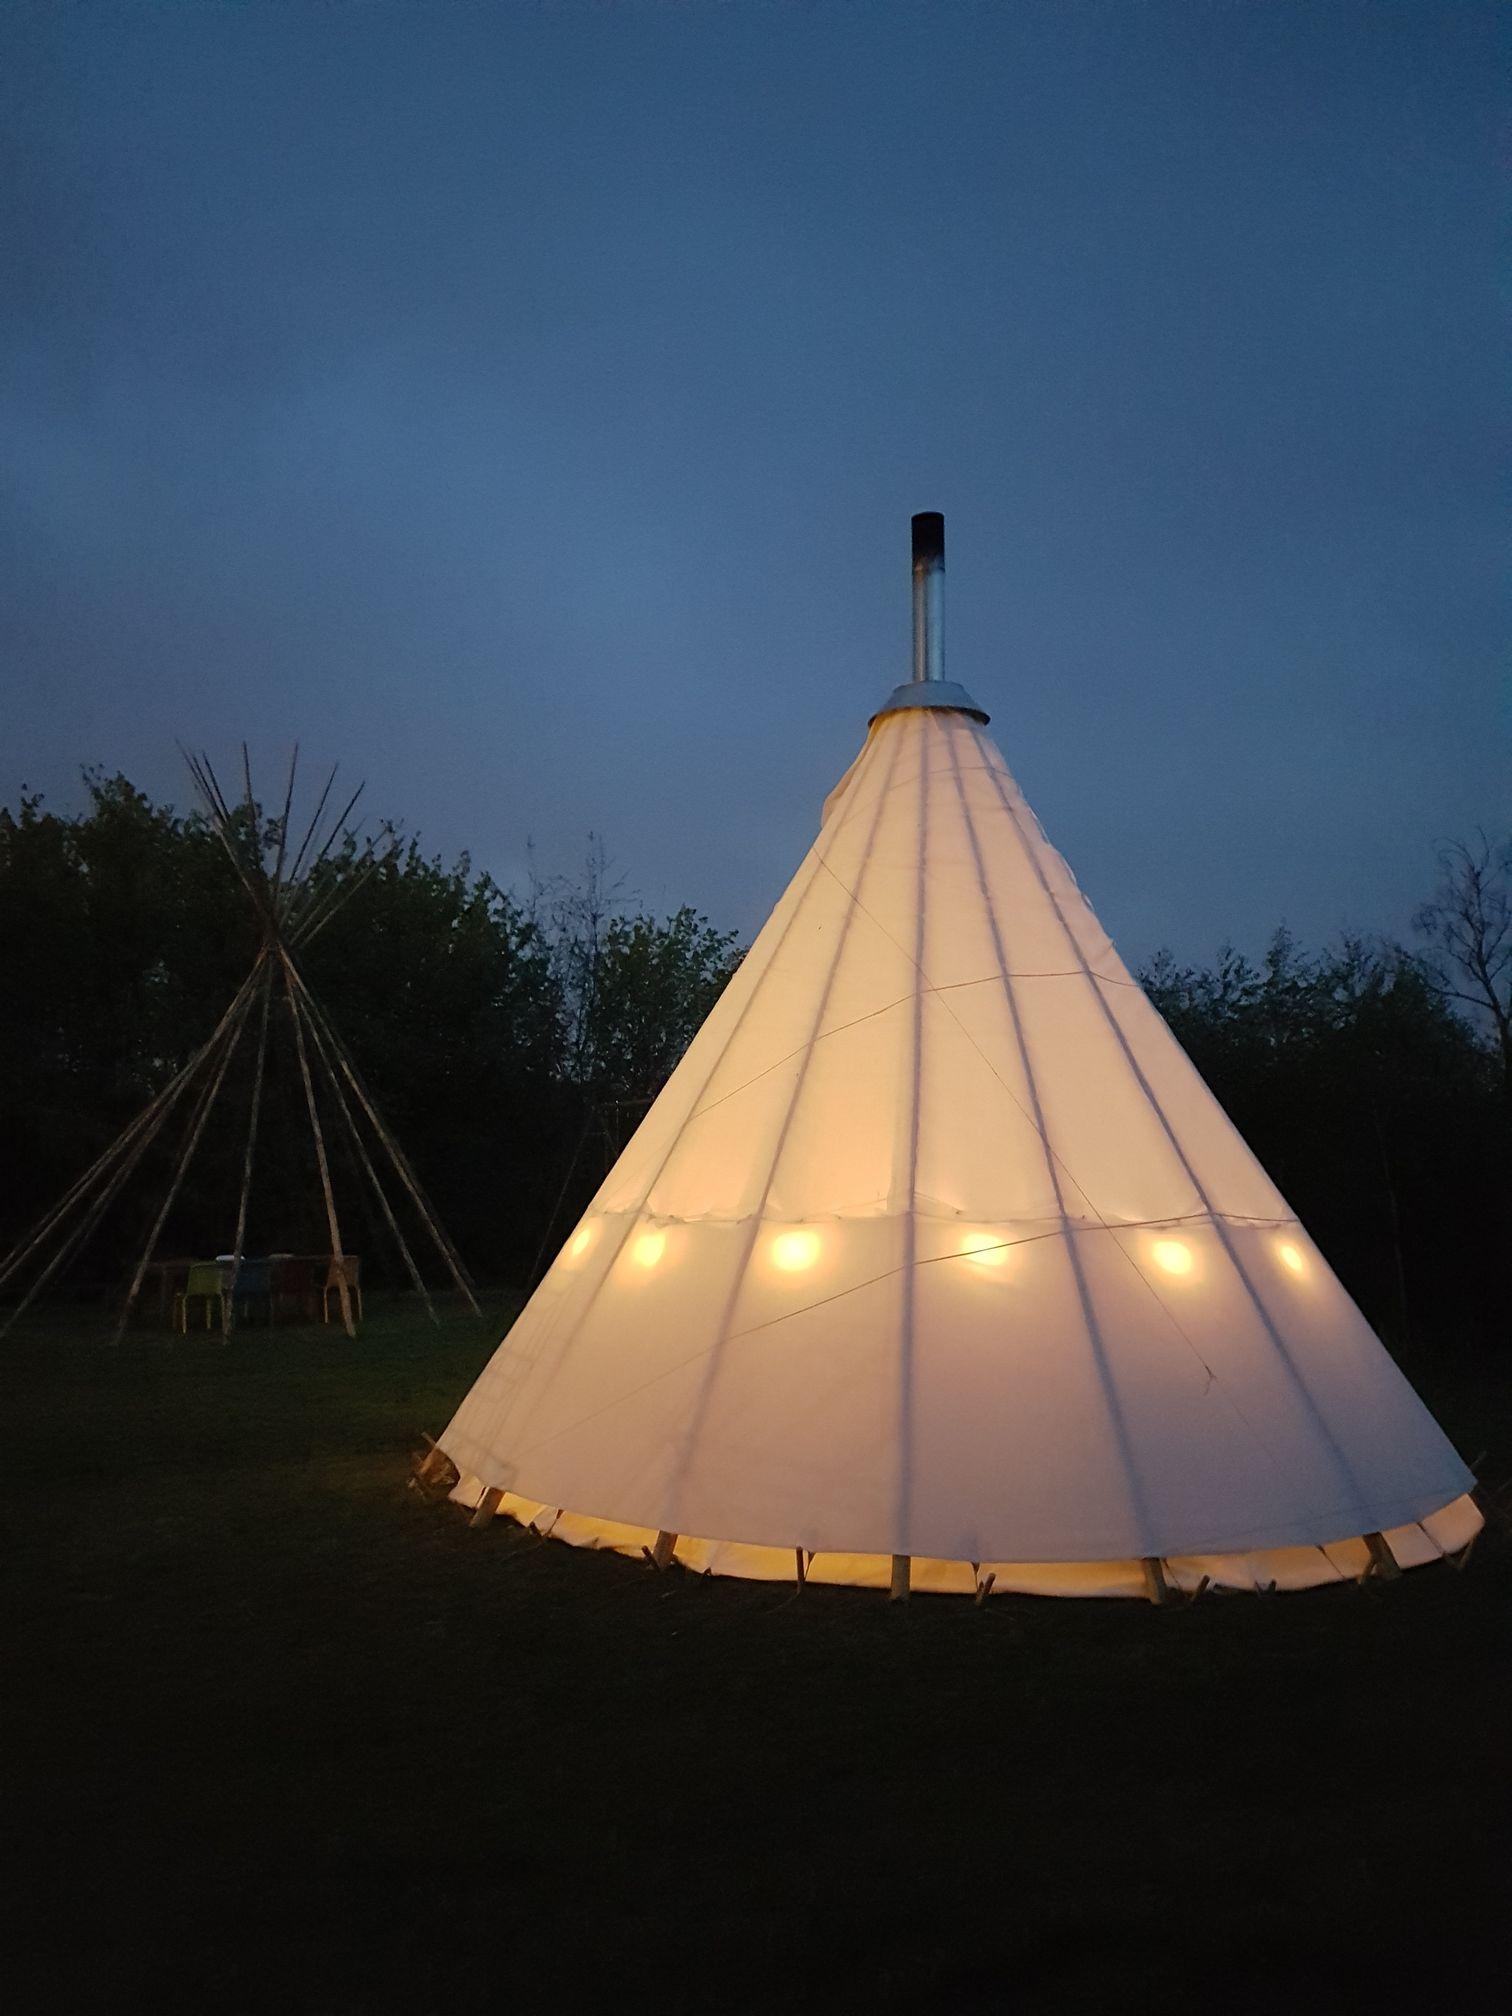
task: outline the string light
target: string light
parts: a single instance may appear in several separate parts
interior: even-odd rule
[[[1178,1240],[1169,1239],[1155,1242],[1152,1250],[1155,1263],[1164,1271],[1174,1276],[1184,1276],[1191,1272],[1194,1264],[1192,1253],[1186,1244]]]
[[[960,1252],[979,1267],[1000,1267],[1006,1263],[1008,1256],[1008,1246],[1000,1234],[984,1231],[974,1231],[964,1235],[960,1243]]]
[[[772,1240],[770,1255],[773,1265],[782,1272],[795,1272],[804,1270],[813,1265],[819,1256],[821,1242],[817,1232],[807,1228],[785,1231]]]
[[[667,1234],[662,1231],[650,1231],[640,1235],[636,1240],[632,1249],[632,1257],[635,1263],[645,1269],[654,1268],[662,1258],[667,1244]]]

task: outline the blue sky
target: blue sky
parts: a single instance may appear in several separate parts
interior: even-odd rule
[[[0,303],[0,797],[26,784],[71,807],[85,761],[183,799],[176,736],[230,763],[244,735],[270,783],[296,735],[310,763],[338,759],[429,847],[511,876],[573,866],[593,829],[641,898],[753,931],[796,865],[879,697],[908,671],[908,516],[943,510],[949,539],[948,671],[976,692],[1022,785],[1126,955],[1258,945],[1280,920],[1314,941],[1344,926],[1404,935],[1442,837],[1511,820],[1501,455],[1506,411],[1495,150],[1506,75],[1505,9],[1481,4],[1062,4],[258,5],[11,5],[0,20],[5,286]]]

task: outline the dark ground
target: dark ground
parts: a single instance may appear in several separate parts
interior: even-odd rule
[[[918,1598],[901,1610],[868,1593],[699,1580],[530,1540],[502,1521],[482,1534],[406,1489],[408,1451],[442,1426],[490,1347],[494,1329],[386,1314],[353,1346],[335,1332],[243,1332],[230,1347],[138,1337],[114,1354],[65,1327],[5,1346],[5,1666],[7,1999],[12,2009],[599,2010],[1429,2011],[1435,2016],[1512,2010],[1512,1542],[1488,1532],[1464,1575],[1436,1566],[1386,1587],[1261,1598],[1213,1597],[1172,1612],[1137,1603]],[[1418,1381],[1462,1449],[1495,1478],[1512,1469],[1512,1371],[1484,1362]]]

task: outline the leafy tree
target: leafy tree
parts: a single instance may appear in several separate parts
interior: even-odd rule
[[[516,1280],[531,1272],[563,1186],[565,1210],[597,1173],[572,1150],[595,1127],[611,1142],[651,1099],[722,986],[734,957],[734,942],[685,909],[664,922],[624,909],[596,847],[581,880],[520,901],[463,858],[449,867],[409,842],[367,861],[350,835],[314,873],[313,903],[345,896],[301,955],[304,969],[464,1255],[481,1273]],[[247,972],[258,940],[254,917],[216,835],[202,818],[154,805],[123,778],[87,773],[88,807],[77,818],[55,816],[33,794],[0,815],[0,939],[8,974],[7,1016],[0,1019],[0,1241],[7,1248],[187,1060],[215,1026]],[[327,1234],[303,1091],[281,996],[273,991],[252,1223],[263,1247],[318,1251]],[[166,1240],[179,1250],[221,1251],[234,1218],[250,1101],[253,1041],[244,1036]],[[177,1115],[102,1230],[97,1267],[110,1270],[139,1249],[184,1132]],[[390,1242],[334,1107],[325,1099],[324,1126],[352,1239],[382,1263]],[[277,823],[243,808],[234,817],[276,844]]]
[[[1424,963],[1397,947],[1345,937],[1332,952],[1309,957],[1282,931],[1256,964],[1226,946],[1212,969],[1184,967],[1162,952],[1140,978],[1230,1116],[1379,1328],[1404,1347],[1501,1332],[1498,1243],[1508,1225],[1509,1193],[1491,1049],[1453,1009]]]

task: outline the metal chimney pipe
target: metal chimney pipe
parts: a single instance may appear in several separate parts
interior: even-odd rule
[[[944,519],[940,513],[922,513],[912,516],[913,640],[913,682],[943,681],[944,573]]]

